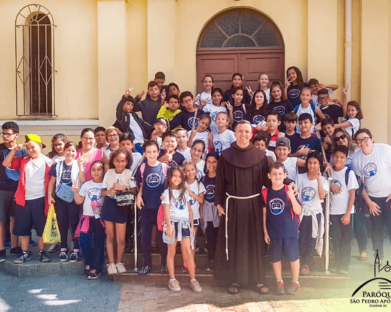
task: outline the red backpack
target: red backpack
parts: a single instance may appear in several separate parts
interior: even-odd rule
[[[160,205],[158,210],[157,219],[157,226],[159,231],[163,231],[164,213],[164,206],[162,205]],[[162,164],[162,168],[165,180],[167,179],[167,165],[164,163],[160,163]],[[143,174],[145,170],[145,163],[142,163],[140,167],[140,171],[142,179],[143,179]]]

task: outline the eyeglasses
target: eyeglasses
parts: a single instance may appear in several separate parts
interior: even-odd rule
[[[193,153],[203,154],[202,153],[204,152],[202,150],[192,149]]]
[[[371,137],[365,137],[362,139],[356,139],[356,143],[359,144],[363,143],[367,143],[370,138]]]
[[[334,137],[333,139],[335,142],[339,142],[338,141],[346,139],[348,137],[344,134],[342,134],[342,135],[338,137]]]
[[[6,133],[2,132],[1,135],[4,137],[11,137],[9,136],[16,134],[14,133]]]
[[[120,135],[117,134],[110,134],[112,135],[108,135],[108,137],[115,137]]]
[[[325,96],[323,97],[318,97],[319,102],[320,101],[325,100],[329,97]]]

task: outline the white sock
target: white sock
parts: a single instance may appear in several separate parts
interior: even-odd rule
[[[191,282],[196,281],[196,279],[191,279],[190,283]]]
[[[177,279],[170,279],[170,282],[172,282],[176,280]]]
[[[283,284],[283,280],[277,280],[277,284],[278,282],[282,282]]]

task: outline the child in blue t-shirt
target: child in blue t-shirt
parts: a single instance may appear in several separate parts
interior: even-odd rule
[[[262,191],[263,198],[265,203],[263,216],[265,242],[270,245],[268,253],[269,259],[272,264],[274,273],[277,280],[277,294],[285,294],[282,276],[282,267],[281,261],[284,250],[287,258],[290,261],[293,279],[291,284],[286,292],[293,295],[300,292],[301,288],[298,280],[299,276],[300,266],[298,242],[298,228],[296,216],[301,213],[301,207],[297,200],[291,187],[284,185],[284,180],[287,177],[284,166],[280,163],[275,163],[270,166],[270,171],[268,176],[272,183],[272,187]]]
[[[158,157],[158,161],[163,162],[170,168],[172,167],[181,166],[184,160],[185,160],[184,156],[180,153],[176,151],[177,145],[177,143],[175,135],[173,131],[166,131],[162,136],[162,145],[163,149],[161,149]]]
[[[153,226],[157,224],[157,216],[159,207],[161,203],[160,197],[164,191],[167,172],[167,165],[158,161],[159,147],[156,141],[148,140],[143,147],[147,162],[140,165],[136,174],[136,181],[139,186],[139,190],[136,201],[137,206],[141,211],[141,220],[142,242],[144,258],[144,266],[137,271],[141,275],[146,275],[152,271],[151,241]],[[166,263],[167,253],[167,245],[163,243],[162,235],[162,231],[157,231],[157,238],[161,255],[161,273],[167,273],[167,267]]]

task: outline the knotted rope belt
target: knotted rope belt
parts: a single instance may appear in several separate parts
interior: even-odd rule
[[[230,195],[226,192],[227,197],[226,199],[226,203],[225,208],[226,206],[225,226],[225,231],[226,245],[226,249],[225,249],[227,257],[227,262],[228,260],[228,210],[229,204],[228,206],[229,200],[230,198],[237,199],[249,199],[257,197],[261,195],[261,193],[256,194],[254,195],[243,197],[236,196]]]

